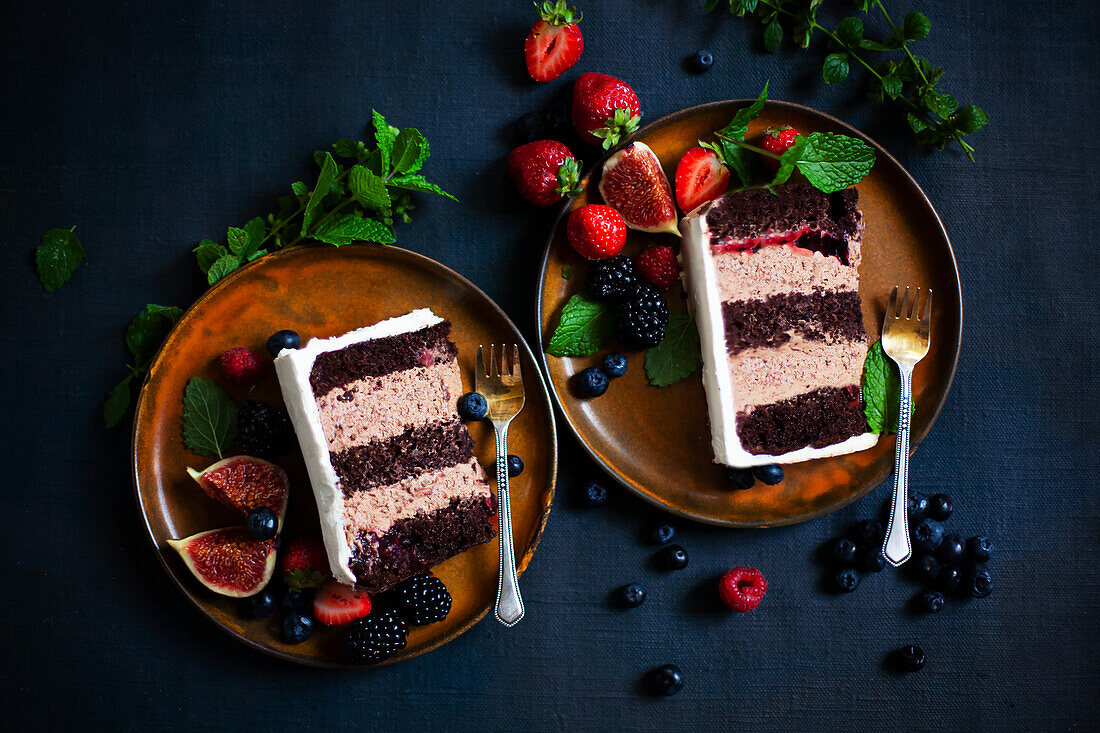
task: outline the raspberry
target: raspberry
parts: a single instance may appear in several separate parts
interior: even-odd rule
[[[407,622],[391,610],[373,614],[368,617],[354,621],[345,638],[344,643],[346,656],[353,662],[377,663],[384,660],[405,647],[407,642],[408,626]]]
[[[742,567],[735,567],[725,573],[719,581],[719,595],[724,604],[732,610],[740,612],[747,612],[756,608],[764,597],[767,589],[767,583],[760,571],[754,568]]]
[[[243,385],[250,385],[255,384],[259,377],[262,367],[259,357],[256,353],[243,346],[232,348],[224,352],[220,358],[220,364],[224,375],[229,381]]]
[[[291,425],[287,417],[267,404],[256,400],[247,400],[237,413],[237,424],[243,449],[247,454],[261,458],[271,458],[284,454],[290,450],[294,433]]]
[[[397,604],[406,619],[413,625],[423,625],[442,621],[448,614],[451,608],[452,599],[441,579],[429,574],[415,575],[403,582],[396,588]]]
[[[663,296],[650,285],[641,282],[633,295],[621,305],[618,323],[618,333],[620,341],[627,347],[640,350],[657,346],[662,342],[669,319],[668,307]]]
[[[638,279],[634,264],[626,256],[619,255],[597,262],[592,268],[588,278],[587,285],[592,295],[601,300],[620,301],[632,295],[638,283]]]
[[[635,264],[637,270],[646,281],[662,289],[667,289],[675,283],[679,276],[681,270],[680,265],[672,248],[666,245],[654,245],[644,250],[636,257]]]

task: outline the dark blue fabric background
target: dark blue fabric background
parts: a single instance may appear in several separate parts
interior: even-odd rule
[[[979,162],[916,150],[896,110],[862,102],[858,84],[824,87],[817,72],[820,52],[761,55],[758,27],[725,14],[703,15],[702,0],[581,1],[586,48],[581,63],[558,82],[538,86],[525,78],[520,46],[533,12],[529,2],[322,2],[8,3],[4,14],[0,170],[4,405],[0,551],[1,708],[13,729],[273,729],[348,725],[364,730],[909,730],[1093,729],[1100,722],[1097,608],[1100,601],[1096,343],[1098,328],[1098,8],[1092,0],[1029,2],[889,1],[898,17],[915,5],[933,18],[924,52],[948,70],[945,89],[988,110],[993,122],[974,140]],[[651,571],[638,535],[659,513],[616,488],[605,511],[578,511],[567,498],[595,470],[568,433],[562,437],[560,494],[541,547],[523,581],[529,616],[513,631],[488,620],[443,649],[396,667],[360,672],[317,671],[275,661],[230,640],[189,606],[157,565],[141,527],[128,474],[128,429],[103,430],[99,402],[123,374],[125,323],[148,302],[186,306],[204,289],[189,248],[268,209],[289,182],[312,174],[310,152],[343,136],[360,136],[374,106],[400,126],[418,126],[432,142],[427,174],[458,195],[461,205],[424,197],[398,242],[454,267],[485,289],[533,337],[537,261],[552,214],[523,206],[504,179],[510,120],[548,100],[585,69],[617,74],[636,88],[648,120],[708,100],[753,96],[769,78],[774,97],[802,102],[850,121],[884,144],[914,174],[942,216],[958,256],[965,303],[963,350],[951,398],[913,463],[914,487],[956,496],[955,529],[988,532],[997,542],[995,595],[923,618],[902,611],[915,587],[887,571],[844,598],[821,593],[811,552],[818,543],[878,507],[887,487],[827,518],[784,529],[733,532],[676,521],[692,559],[688,570],[668,575]],[[88,250],[86,264],[60,292],[46,295],[33,274],[33,250],[45,228],[74,225]],[[708,600],[713,576],[736,563],[760,567],[770,580],[764,605],[747,616],[714,613]],[[670,661],[684,668],[687,687],[673,699],[646,698],[637,682],[645,670]],[[899,679],[880,668],[886,651],[914,641],[931,660],[918,675]],[[647,584],[651,600],[629,614],[608,608],[607,592],[631,580]],[[717,64],[706,76],[686,74],[682,60],[702,46],[714,50]]]

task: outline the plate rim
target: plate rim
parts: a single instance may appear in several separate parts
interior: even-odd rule
[[[544,286],[554,235],[571,209],[573,198],[564,201],[548,233],[537,277],[536,299],[534,312],[537,344],[550,392],[563,420],[589,457],[622,486],[648,503],[676,516],[709,525],[743,529],[756,528],[760,529],[793,525],[818,518],[834,512],[860,499],[883,483],[874,484],[852,494],[834,505],[800,515],[763,523],[718,519],[684,510],[656,496],[638,491],[600,457],[582,437],[576,425],[564,408],[562,400],[551,376],[548,356],[545,351],[542,319]],[[879,143],[847,122],[810,106],[784,100],[768,99],[764,105],[795,110],[824,118],[872,146],[878,155],[892,163],[919,195],[932,214],[947,246],[954,274],[959,320],[955,340],[957,345],[952,360],[946,386],[924,430],[910,441],[910,456],[927,436],[942,410],[953,385],[961,352],[964,315],[960,272],[952,243],[942,219],[926,193],[907,168]],[[611,155],[642,136],[648,131],[679,117],[686,117],[723,106],[752,104],[756,99],[739,98],[713,101],[687,107],[664,115],[640,128],[620,144],[609,149],[586,171],[580,182],[585,185]]]
[[[187,316],[200,304],[221,288],[228,287],[247,270],[258,267],[261,263],[311,250],[323,250],[330,246],[309,241],[274,252],[245,264],[207,289],[187,307],[165,336],[143,378],[133,413],[130,440],[130,464],[131,481],[145,534],[159,563],[169,578],[204,618],[229,636],[262,653],[282,660],[316,668],[345,669],[372,669],[411,660],[446,645],[481,622],[493,608],[493,602],[455,630],[408,655],[399,655],[376,664],[354,664],[342,661],[307,658],[263,644],[221,622],[206,609],[198,593],[170,567],[149,521],[149,512],[142,498],[137,453],[139,416],[146,406],[149,382],[155,369],[160,365],[166,345]],[[549,423],[550,443],[548,452],[550,459],[550,476],[534,536],[517,563],[517,576],[523,575],[541,541],[555,497],[559,464],[557,426],[554,401],[544,375],[536,369]],[[521,331],[504,310],[477,285],[447,265],[419,252],[396,246],[357,241],[342,247],[391,251],[441,270],[461,285],[469,288],[486,301],[518,336],[532,362],[538,366],[539,361]]]

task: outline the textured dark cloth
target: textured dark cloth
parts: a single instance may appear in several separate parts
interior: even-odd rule
[[[0,175],[4,394],[0,621],[4,650],[0,678],[6,727],[14,729],[320,729],[351,725],[366,730],[1089,730],[1098,725],[1100,542],[1097,245],[1100,159],[1096,134],[1100,11],[1093,0],[1019,3],[946,0],[886,1],[896,20],[916,6],[932,17],[932,34],[918,49],[947,70],[946,90],[989,111],[991,126],[973,139],[979,162],[916,150],[897,108],[866,103],[856,82],[827,87],[820,78],[821,49],[762,55],[759,27],[725,13],[702,14],[702,0],[580,0],[586,44],[581,63],[561,81],[539,86],[525,79],[521,43],[535,12],[529,2],[494,2],[461,9],[452,2],[9,3],[4,14]],[[532,339],[537,266],[554,212],[526,207],[505,180],[511,120],[550,100],[583,70],[608,72],[631,82],[649,119],[709,100],[754,96],[769,78],[773,97],[809,104],[855,124],[899,156],[935,203],[956,248],[966,307],[961,359],[950,399],[912,465],[914,489],[951,492],[956,502],[950,530],[988,533],[997,542],[994,595],[920,618],[903,609],[918,588],[886,570],[843,597],[823,592],[811,554],[818,544],[876,509],[888,487],[828,517],[778,530],[732,531],[673,520],[691,563],[678,573],[653,570],[642,532],[665,516],[617,488],[604,510],[577,509],[575,491],[597,472],[563,426],[559,495],[543,543],[522,583],[528,617],[509,631],[490,618],[445,647],[407,663],[371,671],[319,671],[276,661],[231,640],[190,607],[152,555],[131,493],[128,426],[104,431],[98,410],[105,393],[125,374],[124,324],[147,303],[187,305],[205,289],[190,247],[268,210],[290,182],[312,175],[310,151],[363,132],[373,106],[399,126],[418,126],[432,142],[426,173],[461,199],[461,204],[419,195],[412,225],[399,226],[398,242],[454,267],[493,296]],[[61,291],[46,295],[34,276],[32,251],[45,229],[76,224],[88,261]],[[769,583],[762,606],[743,616],[714,609],[714,578],[734,564],[760,567]],[[668,662],[683,668],[685,689],[667,700],[644,696],[642,672]],[[913,642],[924,647],[928,666],[910,677],[892,676],[880,666],[888,651]],[[646,584],[646,604],[629,611],[615,609],[608,594],[630,581]],[[716,53],[714,69],[693,77],[684,60],[702,47]]]

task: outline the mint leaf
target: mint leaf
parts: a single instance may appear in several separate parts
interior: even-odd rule
[[[919,12],[915,11],[910,11],[905,15],[902,32],[907,40],[922,40],[930,33],[930,21],[926,16]]]
[[[227,242],[229,251],[243,259],[248,248],[249,242],[249,234],[243,229],[235,227],[229,227],[227,230]]]
[[[604,303],[587,299],[583,294],[574,294],[564,306],[559,324],[546,349],[546,353],[555,356],[591,356],[612,338],[615,326],[613,313]]]
[[[823,81],[827,84],[834,84],[842,82],[849,76],[849,69],[848,54],[844,53],[830,53],[825,59],[822,70]]]
[[[394,139],[392,154],[392,169],[399,173],[414,173],[420,168],[429,154],[428,142],[416,128],[405,128]]]
[[[806,139],[802,136],[797,136],[794,142],[781,156],[779,166],[773,179],[768,185],[768,187],[785,183],[793,173],[797,166],[797,163],[806,145]]]
[[[376,111],[372,110],[372,121],[375,132],[375,139],[378,146],[377,151],[380,155],[380,167],[379,172],[383,175],[390,171],[390,158],[394,147],[395,137],[393,130],[382,115]]]
[[[112,428],[118,424],[129,408],[131,397],[129,385],[133,375],[128,376],[109,393],[103,405],[103,418],[106,428]]]
[[[206,239],[201,241],[193,250],[196,255],[197,262],[199,268],[204,274],[208,273],[212,265],[223,256],[228,254],[228,250],[222,245],[216,243],[211,240]]]
[[[236,418],[237,408],[224,391],[212,381],[196,377],[189,380],[185,389],[183,417],[183,430],[184,444],[197,455],[217,455],[220,459],[237,438]]]
[[[681,311],[671,311],[663,340],[658,346],[647,350],[645,354],[645,370],[650,384],[659,387],[669,386],[684,379],[701,366],[701,352],[698,331],[692,316]]]
[[[391,198],[387,190],[385,181],[380,177],[361,165],[357,165],[352,167],[349,173],[349,187],[356,201],[369,208],[380,211],[388,208],[391,204]]]
[[[357,158],[357,154],[361,143],[346,138],[342,138],[333,144],[333,151],[339,156],[347,158]]]
[[[248,260],[252,259],[252,255],[260,249],[266,234],[266,223],[264,217],[255,217],[244,225],[243,229],[248,235],[249,239],[244,259]]]
[[[970,134],[975,133],[982,129],[989,121],[989,116],[979,107],[975,105],[966,105],[952,115],[952,119],[960,131],[966,134]]]
[[[844,44],[849,47],[859,47],[863,39],[864,29],[863,23],[861,19],[853,16],[842,19],[839,24],[837,30],[837,35]]]
[[[316,185],[310,195],[303,214],[303,221],[300,233],[301,236],[306,236],[309,229],[317,218],[322,201],[329,193],[335,181],[338,171],[337,166],[330,153],[324,152],[322,157],[321,168]]]
[[[232,254],[226,254],[214,262],[209,269],[207,273],[208,284],[213,285],[240,266],[241,262],[239,258]]]
[[[779,49],[782,43],[783,31],[782,27],[778,21],[773,19],[765,28],[763,39],[765,50],[769,53],[776,53]]]
[[[958,102],[949,94],[942,93],[930,88],[921,93],[920,100],[922,103],[942,118],[946,119],[958,109]]]
[[[782,155],[779,170],[770,186],[787,181],[793,170],[792,163],[813,186],[826,193],[832,193],[856,184],[863,180],[870,171],[875,161],[874,150],[860,140],[839,134],[815,132],[796,138],[795,144]]]
[[[413,175],[395,176],[388,180],[387,184],[398,188],[430,192],[450,199],[457,202],[457,198],[436,185],[429,182],[422,176],[414,174]]]
[[[68,281],[84,257],[84,250],[73,230],[57,228],[46,231],[36,251],[36,264],[39,277],[46,292],[54,292]]]
[[[562,279],[566,280],[570,280],[572,276],[572,268],[569,266],[562,266],[560,272]]]
[[[871,432],[882,434],[895,433],[897,429],[900,397],[900,379],[897,367],[885,354],[880,341],[870,346],[864,365],[861,383],[865,414]]]
[[[736,172],[743,186],[749,186],[753,183],[752,153],[721,137],[726,137],[743,141],[747,133],[749,123],[759,116],[767,99],[768,82],[766,82],[762,91],[756,100],[748,106],[738,110],[729,124],[717,133],[720,138],[717,146],[700,142],[700,145],[715,152],[720,160]]]
[[[295,197],[301,198],[306,196],[309,192],[308,186],[303,182],[298,181],[291,184],[292,191]]]
[[[315,239],[336,246],[340,246],[358,241],[376,242],[382,244],[392,244],[395,240],[392,228],[381,222],[363,217],[352,213],[340,213],[321,223],[310,236]]]
[[[719,132],[723,135],[741,140],[746,136],[749,123],[760,115],[767,99],[769,82],[766,82],[762,91],[756,100],[748,106],[738,110],[729,124]]]
[[[173,324],[182,316],[182,310],[177,307],[167,307],[149,303],[143,312],[139,313],[130,323],[126,332],[126,340],[127,346],[134,359],[135,367],[140,368],[151,359],[155,351],[162,342]]]

